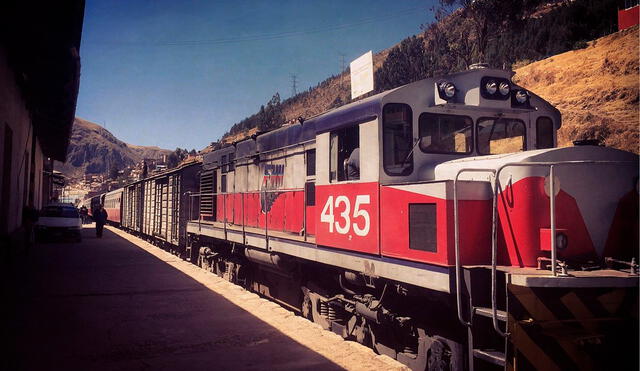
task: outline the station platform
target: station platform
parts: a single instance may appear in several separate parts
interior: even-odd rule
[[[223,285],[233,285],[217,277],[152,246],[160,252],[153,254],[131,241],[123,231],[105,228],[103,239],[95,238],[95,229],[85,226],[81,243],[63,242],[37,244],[25,255],[15,259],[3,269],[3,336],[8,337],[0,364],[0,369],[23,370],[59,369],[74,370],[289,370],[396,369],[393,365],[367,349],[360,349],[346,342],[325,335],[311,323],[251,293]],[[251,313],[210,288],[223,286],[234,295],[282,318],[263,319],[261,313]],[[310,337],[307,326],[333,345],[318,349],[303,340]],[[297,323],[299,337],[286,334],[273,323]],[[203,278],[197,280],[184,273],[185,269],[197,270]],[[193,267],[177,269],[181,264]]]

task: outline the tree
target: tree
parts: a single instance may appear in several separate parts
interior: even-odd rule
[[[462,59],[466,65],[480,62],[485,63],[490,62],[487,58],[487,48],[491,40],[496,40],[501,34],[518,32],[521,28],[526,12],[539,4],[541,0],[512,0],[508,1],[496,0],[441,0],[438,12],[440,17],[438,25],[448,25],[446,28],[438,27],[439,31],[445,33],[448,40],[449,49],[453,51],[458,59]],[[449,18],[450,25],[446,23]]]
[[[258,129],[261,131],[267,131],[272,130],[282,125],[285,120],[284,116],[282,112],[282,108],[280,96],[278,92],[276,92],[266,106],[261,106],[260,110],[257,116],[258,122]]]
[[[376,71],[375,76],[377,91],[383,91],[416,81],[427,77],[428,73],[428,66],[426,65],[425,50],[423,43],[424,38],[413,36],[404,40],[390,51],[381,68]]]
[[[176,150],[171,153],[167,156],[167,167],[168,169],[176,167],[181,161],[187,157],[188,153],[187,149],[176,148]]]
[[[109,178],[113,180],[115,180],[117,179],[119,174],[119,170],[117,164],[116,165],[115,161],[111,161],[110,167],[109,170]]]

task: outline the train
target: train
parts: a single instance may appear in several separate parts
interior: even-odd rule
[[[562,114],[548,102],[513,82],[514,71],[475,67],[462,72],[429,78],[370,96],[310,118],[237,142],[203,155],[202,163],[190,163],[94,198],[106,205],[110,221],[228,280],[271,299],[348,340],[357,341],[416,370],[538,369],[551,370],[637,368],[638,330],[638,155],[585,141],[560,149],[556,142]]]

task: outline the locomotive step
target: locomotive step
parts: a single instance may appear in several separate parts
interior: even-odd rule
[[[475,358],[478,358],[497,365],[504,367],[506,362],[505,360],[506,358],[504,353],[495,350],[473,349],[473,354]]]
[[[481,316],[492,318],[493,314],[493,312],[492,308],[484,307],[474,307],[474,309],[475,313]],[[507,312],[502,310],[497,310],[496,312],[498,321],[499,320],[505,322],[507,321]]]

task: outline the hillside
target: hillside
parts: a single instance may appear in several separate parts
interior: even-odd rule
[[[589,42],[586,48],[560,54],[528,65],[516,70],[515,81],[554,104],[562,113],[563,124],[558,136],[559,146],[569,146],[573,140],[595,138],[607,146],[639,153],[639,59],[639,30],[637,26]]]
[[[637,153],[639,152],[639,85],[638,81],[639,75],[639,33],[638,26],[588,42],[586,48],[562,53],[516,69],[515,82],[536,93],[556,106],[562,112],[563,124],[558,137],[560,146],[569,146],[576,139],[600,139],[604,145]],[[303,95],[286,100],[282,104],[282,114],[288,122],[300,117],[308,118],[348,102],[350,98],[350,85],[349,76],[347,71],[340,76],[329,78]],[[391,48],[374,55],[374,71],[378,71],[389,54]],[[243,132],[223,138],[222,142],[237,141],[254,133],[255,128],[248,132]]]
[[[456,72],[477,61],[487,61],[494,68],[513,65],[525,65],[531,61],[540,61],[516,70],[516,81],[558,106],[563,114],[564,124],[559,134],[559,145],[568,145],[575,139],[598,138],[606,145],[638,153],[638,27],[603,37],[616,27],[616,0],[589,1],[533,0],[525,13],[518,13],[519,7],[511,7],[518,24],[512,24],[512,32],[496,32],[489,40],[482,54],[478,48],[479,29],[474,28],[473,14],[458,9],[439,18],[437,22],[423,26],[423,32],[373,56],[376,91],[383,91],[427,77],[449,72]],[[350,102],[350,87],[349,74],[346,70],[341,75],[330,77],[316,86],[282,102],[277,94],[256,113],[233,125],[220,141],[206,150],[245,138],[259,130],[268,130],[301,117],[306,119]],[[490,24],[495,17],[486,13],[482,17]],[[499,28],[503,23],[492,24]]]
[[[121,141],[114,136],[107,130],[97,124],[80,118],[75,118],[67,155],[67,162],[55,167],[69,177],[78,177],[88,173],[98,174],[108,172],[108,166],[116,166],[119,170],[138,162],[145,158],[157,158],[165,154],[168,155],[172,151],[154,147],[131,145]]]

